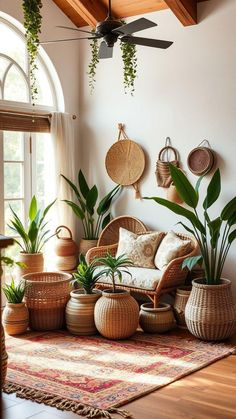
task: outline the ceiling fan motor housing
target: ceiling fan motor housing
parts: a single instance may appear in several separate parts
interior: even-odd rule
[[[95,32],[99,37],[103,37],[108,47],[113,47],[114,44],[117,40],[119,35],[118,31],[117,33],[112,32],[112,30],[117,29],[121,26],[124,25],[119,21],[118,21],[111,19],[106,19],[106,20],[102,22],[98,22],[96,26],[96,30]]]

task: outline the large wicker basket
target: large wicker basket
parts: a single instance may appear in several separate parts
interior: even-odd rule
[[[66,273],[56,272],[41,272],[37,273],[29,274],[22,276],[26,281],[27,286],[25,296],[25,301],[29,311],[29,325],[31,329],[38,330],[48,330],[59,329],[63,327],[65,323],[65,307],[69,299],[71,287],[70,285],[71,275]]]

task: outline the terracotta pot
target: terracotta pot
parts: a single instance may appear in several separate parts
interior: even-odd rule
[[[213,340],[215,341],[225,339],[233,335],[236,330],[236,312],[231,289],[231,281],[227,279],[221,279],[221,283],[218,285],[206,285],[204,279],[196,279],[192,281],[192,290],[185,309],[185,317],[187,326],[190,332],[197,337],[204,340]]]
[[[92,294],[85,294],[83,290],[73,290],[70,294],[71,297],[67,304],[66,309],[66,322],[67,328],[72,334],[79,335],[92,335],[97,333],[97,331],[94,320],[94,308],[97,301],[101,296],[101,292],[95,289]]]
[[[68,271],[74,270],[77,265],[78,253],[78,247],[74,240],[73,241],[71,230],[67,227],[62,225],[62,226],[57,227],[56,231],[56,235],[58,239],[55,246],[55,249],[56,259],[55,261],[56,265],[57,270]],[[65,229],[69,232],[69,237],[60,236],[60,231],[61,229]]]
[[[128,291],[117,290],[116,293],[112,293],[111,290],[104,290],[101,297],[96,303],[94,312],[95,324],[99,332],[105,337],[111,339],[124,339],[129,337],[134,334],[138,326],[139,312],[139,308],[138,304]]]
[[[94,240],[82,239],[80,240],[79,249],[79,253],[81,253],[85,256],[88,250],[90,250],[92,248],[97,246],[98,239]]]
[[[167,191],[167,199],[172,202],[179,204],[182,204],[183,202],[183,201],[180,197],[178,193],[174,184],[172,182]]]
[[[141,309],[140,313],[139,320],[140,325],[145,332],[152,333],[160,333],[168,331],[174,327],[176,323],[172,309],[170,305],[164,303],[160,303],[157,308],[153,308],[153,303],[145,303],[141,305]]]
[[[185,308],[189,297],[191,292],[192,287],[190,286],[183,286],[178,288],[176,292],[175,299],[173,307],[178,326],[178,327],[183,328],[187,328],[185,318]]]
[[[25,333],[27,330],[29,322],[29,314],[28,309],[25,304],[24,302],[15,304],[7,302],[3,312],[2,320],[4,328],[9,335],[16,335]]]
[[[7,363],[8,357],[5,346],[5,336],[3,327],[1,324],[1,389],[3,386],[6,378],[7,370]]]
[[[30,273],[40,272],[44,271],[44,260],[43,253],[31,253],[33,254],[28,253],[20,252],[17,261],[19,262],[23,262],[26,266],[26,268],[22,268],[18,266],[17,265],[16,271],[16,275],[18,279],[21,279],[23,275]]]

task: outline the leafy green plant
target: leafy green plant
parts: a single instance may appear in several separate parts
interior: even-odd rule
[[[137,57],[136,53],[137,53],[136,45],[129,44],[124,42],[120,42],[120,48],[122,53],[123,67],[123,81],[125,92],[126,94],[129,90],[132,96],[133,96],[135,90],[134,85],[135,80],[137,75]]]
[[[42,9],[42,4],[41,0],[23,0],[22,4],[24,15],[24,26],[26,30],[26,37],[27,47],[29,58],[30,71],[31,91],[32,104],[34,105],[37,98],[38,92],[36,85],[36,74],[37,66],[36,61],[38,53],[39,41],[39,34],[41,33],[42,17],[40,13],[41,7]]]
[[[85,257],[81,253],[79,261],[79,265],[77,267],[77,272],[73,274],[74,279],[72,280],[72,284],[80,284],[83,288],[85,292],[85,294],[92,294],[93,289],[95,285],[98,280],[104,273],[104,271],[100,271],[96,273],[95,272],[97,267],[96,260],[94,260],[89,266],[87,263]]]
[[[15,239],[18,244],[24,253],[39,253],[50,238],[56,234],[49,235],[50,230],[46,230],[47,222],[45,222],[45,218],[49,210],[55,202],[55,200],[46,207],[44,211],[38,208],[37,201],[35,196],[33,196],[29,208],[27,228],[23,228],[25,227],[17,215],[14,211],[10,205],[10,207],[13,217],[10,221],[9,226],[14,233],[22,238],[22,243]]]
[[[9,303],[17,304],[22,302],[25,292],[26,288],[26,284],[25,281],[20,281],[19,284],[16,285],[14,280],[13,277],[10,284],[4,284],[2,288],[5,295]]]
[[[119,281],[122,282],[122,273],[125,273],[131,276],[133,276],[131,274],[126,268],[133,265],[133,262],[129,259],[127,258],[125,254],[119,255],[121,256],[117,257],[112,256],[109,252],[105,257],[97,258],[95,259],[96,263],[104,265],[105,267],[103,271],[103,275],[110,278],[112,282],[112,289],[114,294],[116,291],[115,278],[118,277]]]
[[[183,227],[195,237],[199,245],[201,255],[188,258],[183,262],[183,268],[188,267],[190,271],[196,264],[203,263],[206,283],[209,285],[215,284],[216,285],[220,283],[223,268],[231,245],[236,238],[236,229],[233,229],[236,223],[236,196],[224,207],[219,216],[212,219],[209,214],[209,209],[217,200],[221,191],[221,178],[219,169],[216,170],[208,186],[206,196],[203,202],[203,220],[201,221],[197,208],[199,201],[199,189],[203,177],[199,178],[194,188],[182,171],[170,164],[170,170],[173,182],[176,188],[178,193],[182,199],[192,210],[187,209],[179,205],[162,198],[156,197],[147,197],[143,199],[151,199],[169,209],[176,214],[181,216],[188,220],[192,227],[179,222]]]
[[[95,220],[95,207],[97,203],[98,197],[98,190],[96,184],[91,188],[89,188],[88,184],[81,170],[80,170],[78,174],[78,180],[79,188],[70,180],[63,175],[61,175],[67,182],[74,192],[78,201],[78,204],[68,200],[64,200],[72,209],[75,214],[82,222],[84,233],[84,238],[92,240],[97,239],[101,230],[109,223],[110,219],[110,213],[108,213],[111,204],[113,199],[120,189],[120,185],[118,185],[113,189],[99,202],[96,210],[97,216]]]
[[[99,50],[99,46],[98,39],[94,38],[91,42],[90,44],[91,50],[91,59],[89,64],[89,68],[88,72],[89,80],[90,93],[92,94],[95,86],[96,78],[95,80],[96,74],[97,66],[99,62],[98,55]],[[95,32],[93,29],[92,32]]]

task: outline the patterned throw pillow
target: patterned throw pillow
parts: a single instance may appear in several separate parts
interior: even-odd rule
[[[183,240],[172,231],[169,231],[163,239],[156,253],[154,261],[156,267],[161,270],[165,269],[168,264],[174,259],[188,254],[191,250],[191,240]]]
[[[119,240],[117,252],[116,257],[120,256],[121,254],[125,254],[129,259],[133,261],[134,265],[145,268],[155,268],[154,261],[154,257],[158,246],[164,234],[160,232],[154,232],[146,233],[138,235],[127,230],[123,228],[119,228]]]

